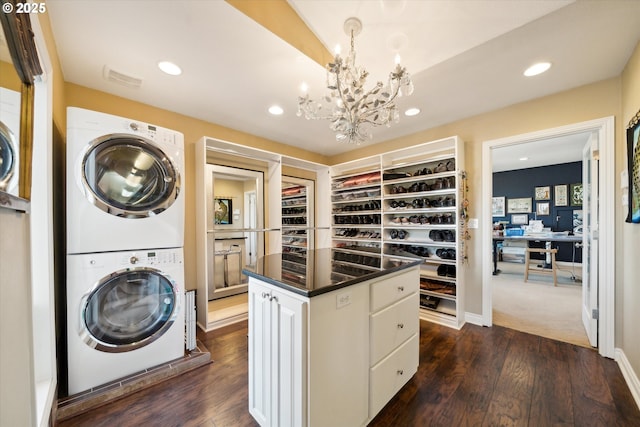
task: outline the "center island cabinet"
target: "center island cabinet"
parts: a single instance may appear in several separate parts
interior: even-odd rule
[[[296,253],[279,253],[262,257],[253,268],[242,270],[249,278],[249,411],[261,426],[306,427],[366,426],[416,372],[419,361],[419,314],[420,260],[385,259],[382,266],[380,258],[363,255],[349,255],[327,248],[306,251],[306,257]]]

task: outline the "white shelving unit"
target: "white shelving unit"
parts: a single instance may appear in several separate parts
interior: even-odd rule
[[[332,169],[332,246],[342,259],[364,259],[376,266],[389,264],[398,259],[419,257],[423,259],[420,271],[420,318],[457,328],[464,324],[463,283],[464,240],[466,233],[464,227],[463,208],[464,143],[456,136],[335,166]],[[378,260],[376,264],[368,258]]]

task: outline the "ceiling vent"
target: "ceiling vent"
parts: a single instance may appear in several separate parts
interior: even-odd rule
[[[110,66],[105,65],[103,71],[103,75],[106,80],[131,88],[137,89],[141,87],[142,83],[142,79],[136,78],[114,70]]]

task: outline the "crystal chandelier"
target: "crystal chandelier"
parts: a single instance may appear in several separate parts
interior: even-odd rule
[[[351,45],[348,56],[344,59],[337,53],[332,63],[327,64],[327,88],[331,91],[319,101],[314,101],[310,99],[308,94],[298,98],[298,107],[297,116],[303,116],[307,119],[331,120],[330,128],[335,131],[337,141],[358,144],[372,138],[370,127],[384,125],[390,127],[392,119],[396,124],[399,120],[399,114],[395,103],[396,97],[404,95],[411,95],[413,88],[409,73],[398,62],[395,69],[391,72],[386,86],[379,80],[374,87],[367,91],[364,87],[368,73],[364,68],[356,66],[355,61],[354,37],[360,33],[362,25],[359,19],[353,17],[346,20],[344,26],[345,33],[350,36]]]

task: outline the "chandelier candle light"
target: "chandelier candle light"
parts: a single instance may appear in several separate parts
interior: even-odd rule
[[[390,73],[387,86],[378,81],[372,89],[366,91],[364,87],[368,73],[364,68],[356,66],[355,61],[354,37],[360,33],[362,25],[359,19],[351,17],[345,21],[344,30],[350,37],[351,44],[348,56],[344,59],[337,53],[332,63],[327,64],[327,87],[331,92],[319,101],[312,101],[307,94],[298,98],[298,109],[297,116],[303,116],[307,119],[331,120],[330,128],[335,131],[337,141],[358,144],[372,138],[369,127],[384,125],[390,127],[392,119],[396,124],[399,120],[399,115],[395,102],[396,97],[404,95],[411,95],[413,91],[413,85],[408,72],[396,60],[396,69]]]

